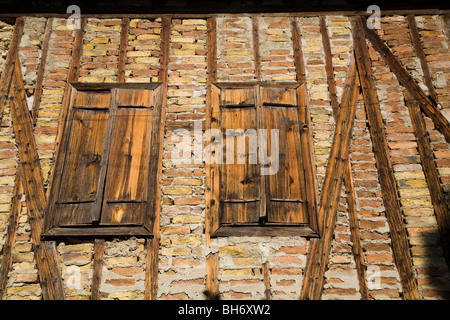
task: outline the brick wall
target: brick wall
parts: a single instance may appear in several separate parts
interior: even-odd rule
[[[261,266],[269,261],[271,293],[275,299],[297,299],[300,295],[310,243],[307,239],[300,237],[228,237],[212,239],[210,246],[205,245],[205,169],[202,152],[192,147],[200,143],[204,147],[203,137],[192,135],[195,127],[205,128],[207,57],[207,19],[173,19],[171,24],[167,100],[164,140],[160,229],[158,299],[203,299],[206,280],[206,256],[210,253],[219,253],[219,283],[221,297],[225,299],[263,299],[265,290]],[[403,94],[403,88],[378,54],[369,45],[369,50],[391,157],[397,182],[421,298],[432,299],[447,297],[450,277],[439,243],[439,233]],[[368,289],[371,299],[400,299],[402,295],[398,272],[394,262],[389,231],[362,96],[358,103],[350,156],[355,187],[358,218],[365,263],[368,268],[368,281],[376,280],[378,285]],[[317,178],[320,193],[332,144],[335,125],[328,88],[323,44],[318,17],[296,17],[300,29],[310,107]],[[67,80],[75,31],[68,28],[64,18],[53,21],[38,120],[34,129],[42,171],[46,186],[54,160],[60,110]],[[100,295],[102,299],[143,299],[146,264],[145,239],[134,238],[106,240]],[[217,53],[218,81],[256,81],[255,60],[252,31],[253,21],[249,16],[217,17]],[[88,19],[84,36],[79,82],[115,82],[117,78],[121,19]],[[325,278],[323,299],[361,299],[353,254],[345,193],[343,189],[339,204],[335,233]],[[261,80],[266,81],[295,81],[291,20],[287,17],[258,17],[261,64]],[[153,19],[130,19],[127,40],[125,82],[157,82],[160,65],[161,39],[161,18]],[[7,299],[39,299],[43,296],[39,285],[31,241],[26,202],[23,198],[12,268],[8,280]],[[440,104],[446,114],[450,108],[449,81],[450,53],[439,16],[417,16],[416,20]],[[89,299],[91,290],[94,242],[74,239],[57,242],[67,299]],[[6,107],[0,132],[0,249],[4,241],[18,159],[9,111]],[[411,44],[408,25],[404,16],[390,16],[381,19],[381,30],[377,31],[401,62],[426,91],[422,70]],[[338,98],[340,102],[352,51],[352,41],[349,17],[335,15],[325,17],[329,36]],[[33,93],[46,19],[26,17],[24,34],[19,51],[30,106],[33,100]],[[427,124],[444,190],[450,192],[450,150],[442,136],[427,118]],[[190,154],[181,154],[183,145],[192,148]],[[187,129],[191,137],[180,143]]]

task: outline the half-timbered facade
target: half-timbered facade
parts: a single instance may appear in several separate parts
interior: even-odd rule
[[[295,12],[175,14],[82,14],[78,20],[69,15],[31,14],[4,17],[0,24],[0,114],[0,299],[9,299],[349,299],[450,299],[450,123],[450,12],[446,10],[386,11],[374,25],[366,12]]]

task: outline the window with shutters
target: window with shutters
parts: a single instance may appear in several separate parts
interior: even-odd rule
[[[160,160],[161,118],[162,87],[159,83],[147,84],[78,84],[70,86],[70,99],[66,118],[63,123],[63,132],[56,160],[48,203],[45,215],[44,236],[82,236],[121,235],[152,236],[153,220],[157,206],[158,183],[157,177]]]
[[[216,83],[211,86],[211,102],[208,109],[206,161],[208,162],[207,213],[208,231],[211,237],[222,236],[281,235],[299,235],[311,237],[317,236],[315,188],[311,131],[307,99],[304,86],[297,83],[259,83]]]

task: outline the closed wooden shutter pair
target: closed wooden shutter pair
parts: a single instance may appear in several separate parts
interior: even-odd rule
[[[79,233],[97,233],[99,228],[115,235],[121,235],[119,226],[140,226],[151,232],[151,217],[155,204],[152,200],[156,190],[156,170],[158,159],[159,132],[161,105],[161,86],[156,85],[137,86],[115,85],[105,86],[80,84],[72,88],[70,104],[59,151],[46,216],[47,228],[54,228],[57,234],[71,234],[82,226],[92,228]],[[132,233],[132,229],[126,229],[126,234]]]
[[[217,216],[211,220],[216,221],[213,235],[226,235],[243,232],[249,235],[265,231],[254,231],[250,228],[238,229],[240,227],[266,227],[266,231],[277,230],[284,226],[301,226],[309,228],[311,210],[308,206],[312,192],[308,193],[306,181],[305,160],[310,154],[309,146],[306,138],[307,132],[305,108],[298,96],[301,89],[298,84],[233,84],[220,83],[212,86],[211,129],[221,133],[221,138],[213,137],[210,151],[219,152],[222,162],[210,163],[214,175],[211,193],[211,214]]]

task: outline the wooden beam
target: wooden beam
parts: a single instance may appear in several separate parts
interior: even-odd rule
[[[218,278],[219,272],[219,253],[217,252],[215,253],[211,253],[207,255],[206,262],[206,269],[207,273],[206,280],[206,295],[208,300],[219,300],[219,282]]]
[[[419,59],[424,76],[425,83],[428,89],[429,95],[431,96],[432,100],[436,105],[438,101],[436,91],[432,82],[431,73],[427,62],[426,57],[424,50],[422,46],[421,39],[416,23],[415,16],[412,14],[406,17],[409,26],[411,38],[414,50],[416,53],[416,55]]]
[[[41,57],[39,65],[38,70],[34,92],[34,99],[32,109],[32,115],[33,125],[35,125],[38,117],[43,85],[45,70],[49,46],[50,39],[51,37],[54,18],[49,18],[46,23],[42,45],[41,53]]]
[[[336,115],[338,114],[339,103],[338,100],[336,86],[334,76],[334,72],[332,60],[332,55],[330,41],[326,24],[326,17],[320,17],[320,31],[322,36],[322,40],[325,56],[325,65],[327,76],[328,89],[330,94],[331,105],[333,110],[333,114]]]
[[[144,299],[147,300],[157,300],[158,278],[159,249],[160,235],[160,217],[161,205],[157,205],[156,207],[153,225],[153,237],[146,240],[147,250],[147,254]],[[167,90],[168,88],[168,75],[170,55],[170,38],[172,23],[171,18],[162,18],[161,39],[161,46],[160,69],[158,75],[158,80],[163,83],[163,92],[161,112],[161,119],[165,119]],[[159,146],[159,152],[157,176],[158,185],[156,197],[156,203],[160,204],[161,194],[162,166],[163,145],[162,140],[164,136],[164,120],[162,123],[159,136],[161,140]]]
[[[118,69],[117,82],[125,82],[125,73],[126,57],[128,42],[128,32],[130,19],[128,18],[123,18],[122,21],[121,28],[121,32],[119,48],[119,54]]]
[[[406,229],[404,224],[398,196],[397,184],[395,179],[392,165],[388,151],[389,149],[386,139],[384,125],[379,104],[369,56],[368,49],[364,35],[363,29],[368,29],[359,17],[356,17],[351,20],[353,40],[359,76],[364,98],[366,111],[378,173],[378,177],[383,197],[383,201],[390,230],[392,248],[395,261],[399,274],[402,286],[404,299],[419,299],[419,295],[410,252]]]
[[[332,147],[328,160],[326,175],[321,194],[321,203],[319,211],[319,221],[323,219],[323,223],[321,238],[312,240],[310,244],[311,249],[306,268],[302,291],[300,298],[306,300],[319,300],[322,293],[324,282],[324,276],[328,262],[334,231],[344,172],[348,158],[354,120],[356,113],[357,101],[359,92],[356,69],[353,59],[349,69],[348,76],[342,99]]]
[[[352,243],[352,251],[355,261],[361,297],[364,301],[369,299],[366,276],[366,268],[362,249],[357,214],[356,201],[352,171],[350,158],[344,170],[344,182],[347,198],[347,206],[350,229],[350,235]],[[339,105],[337,98],[334,71],[332,62],[331,47],[324,16],[320,20],[320,25],[325,54],[327,80],[331,97],[331,102],[333,110],[333,115],[336,121],[338,121],[338,111]],[[354,67],[354,61],[350,61],[350,65]],[[354,60],[354,54],[350,59]]]
[[[272,300],[271,286],[270,283],[270,266],[268,261],[266,261],[262,266],[262,271],[263,279],[265,290],[264,295],[266,300]]]
[[[254,61],[255,73],[255,77],[259,82],[261,79],[261,57],[260,52],[259,31],[259,21],[257,16],[253,17],[252,18],[252,33],[253,45]]]
[[[429,99],[421,88],[401,64],[381,38],[372,30],[368,29],[366,23],[366,19],[362,17],[356,17],[353,19],[359,19],[362,26],[360,30],[372,44],[375,50],[379,53],[391,70],[396,76],[399,82],[408,90],[409,94],[417,100],[421,108],[427,116],[431,118],[434,123],[436,128],[444,135],[446,141],[450,143],[450,125],[448,121],[440,111],[435,103]]]
[[[22,36],[23,35],[24,21],[22,17],[16,18],[16,20],[12,37],[6,59],[4,67],[0,79],[0,125],[3,119],[4,107],[8,105],[8,100],[10,88],[13,81],[14,69],[15,64],[18,56],[19,47]]]
[[[8,275],[12,265],[13,253],[15,243],[15,239],[17,231],[20,212],[22,207],[22,200],[23,190],[21,178],[21,174],[17,173],[16,178],[13,194],[10,213],[8,220],[8,227],[6,236],[3,248],[3,255],[0,268],[0,300],[4,300],[6,297]],[[21,170],[20,165],[18,170]]]
[[[11,112],[21,168],[20,173],[26,198],[31,230],[31,236],[34,249],[37,267],[43,294],[43,298],[47,300],[57,300],[64,299],[64,292],[58,255],[56,249],[56,243],[52,241],[41,243],[41,236],[43,219],[46,203],[43,181],[36,144],[34,137],[32,122],[27,104],[25,91],[20,67],[20,63],[17,58],[14,69],[14,82],[10,92],[11,106]]]
[[[294,56],[294,63],[296,71],[296,77],[298,82],[306,82],[306,73],[304,61],[302,48],[301,35],[299,25],[296,17],[291,17],[291,27],[292,37]]]
[[[425,176],[430,193],[438,226],[440,233],[444,255],[448,266],[450,270],[450,215],[448,207],[445,200],[445,195],[440,182],[438,170],[433,157],[433,151],[424,120],[416,101],[410,97],[409,93],[405,90],[405,101],[408,108],[415,135],[417,140],[418,150],[421,158],[421,162],[423,167]]]
[[[207,81],[206,110],[206,114],[205,131],[211,128],[212,91],[212,84],[217,81],[217,25],[216,18],[209,18],[207,21]],[[205,197],[206,212],[205,225],[205,238],[206,246],[209,247],[211,243],[211,236],[212,230],[214,230],[218,227],[218,223],[214,218],[213,210],[211,202],[211,195],[214,178],[216,175],[215,166],[206,161],[205,168],[205,190],[206,188]]]
[[[94,252],[93,271],[91,291],[91,300],[100,300],[100,290],[102,275],[105,241],[104,239],[95,239],[94,244]]]
[[[446,14],[441,16],[442,18],[443,27],[445,31],[446,36],[448,45],[450,46],[450,14]]]

